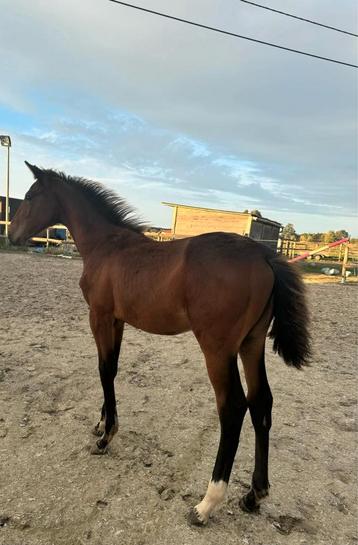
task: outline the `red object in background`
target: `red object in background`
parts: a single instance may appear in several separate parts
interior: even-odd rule
[[[337,241],[333,242],[316,249],[312,251],[306,252],[289,260],[289,262],[296,262],[304,259],[310,256],[330,248],[349,242],[349,238],[344,238]]]

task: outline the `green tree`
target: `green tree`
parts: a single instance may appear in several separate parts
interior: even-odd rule
[[[282,238],[290,240],[296,240],[298,237],[293,224],[289,223],[283,228],[282,233]]]
[[[343,238],[347,238],[349,237],[349,233],[345,230],[344,229],[336,231],[335,230],[335,234],[336,240],[341,240]]]
[[[349,233],[344,229],[336,231],[331,230],[324,233],[317,232],[315,233],[308,233],[306,232],[299,235],[300,241],[307,242],[320,242],[329,243],[337,241],[343,238],[349,238]]]
[[[260,211],[256,209],[255,209],[251,211],[251,214],[258,217],[262,217],[262,215]]]
[[[299,235],[299,240],[303,242],[309,242],[313,240],[313,234],[311,233],[303,233]]]
[[[336,239],[335,232],[332,230],[330,230],[323,234],[323,241],[326,243],[330,243],[335,241]]]

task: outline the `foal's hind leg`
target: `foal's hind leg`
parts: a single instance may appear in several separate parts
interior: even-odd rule
[[[118,429],[118,422],[114,386],[114,381],[118,368],[118,360],[123,332],[123,323],[114,320],[112,316],[102,316],[92,311],[90,313],[90,323],[93,334],[96,341],[98,352],[99,371],[104,395],[104,402],[101,412],[101,420],[96,426],[94,431],[96,435],[101,435],[101,437],[91,451],[94,454],[103,454],[106,450],[109,443]]]
[[[211,479],[205,497],[191,512],[189,519],[191,523],[199,525],[206,524],[212,511],[223,501],[225,495],[239,441],[242,424],[247,408],[246,398],[241,383],[237,365],[237,357],[233,356],[224,359],[215,357],[206,357],[208,373],[215,392],[221,428],[221,436],[216,460]]]
[[[247,385],[247,399],[250,413],[255,432],[255,466],[252,478],[251,490],[241,499],[240,506],[244,511],[251,512],[258,508],[260,499],[268,495],[269,490],[268,469],[269,439],[269,433],[271,426],[271,413],[273,400],[266,373],[264,354],[266,330],[258,336],[253,334],[242,343],[240,350],[240,356],[243,363]]]

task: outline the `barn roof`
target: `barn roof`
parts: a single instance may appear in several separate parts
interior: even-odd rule
[[[11,201],[15,201],[22,202],[23,199],[19,198],[17,198],[9,196],[9,200]],[[3,200],[7,199],[6,198],[6,196],[0,195],[0,199]]]
[[[229,210],[216,209],[196,206],[189,205],[177,203],[163,202],[161,204],[171,207],[176,207],[192,209],[201,210],[212,212],[218,212],[222,213],[235,214],[239,216],[250,216],[256,221],[267,224],[274,225],[281,228],[282,224],[264,217],[256,216],[255,214]]]

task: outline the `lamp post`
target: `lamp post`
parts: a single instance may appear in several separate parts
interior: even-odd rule
[[[0,135],[0,140],[1,146],[7,147],[7,159],[6,182],[6,187],[5,210],[5,234],[6,240],[8,240],[9,216],[9,187],[10,165],[10,154],[11,140],[10,136],[6,135]]]

